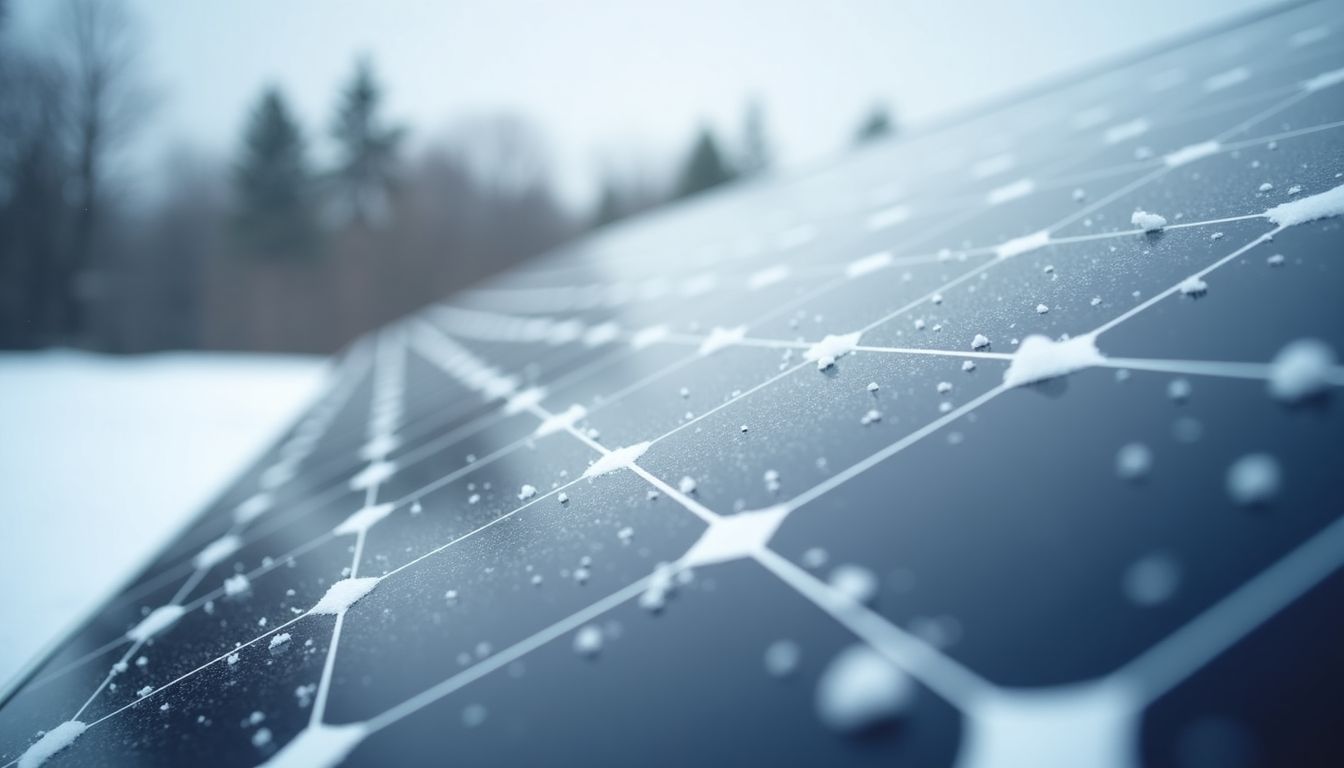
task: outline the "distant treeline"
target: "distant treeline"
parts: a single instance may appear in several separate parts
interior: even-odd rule
[[[740,145],[728,153],[708,128],[699,132],[671,180],[626,178],[609,172],[594,212],[580,216],[561,206],[554,195],[542,135],[530,125],[505,115],[459,119],[441,140],[412,155],[405,147],[407,129],[382,115],[383,93],[370,62],[361,59],[335,100],[328,130],[312,133],[299,124],[280,89],[266,88],[249,114],[235,157],[227,167],[181,151],[163,171],[167,190],[152,207],[126,202],[132,181],[115,171],[120,151],[153,114],[154,99],[140,80],[136,57],[142,42],[125,7],[114,0],[64,0],[57,10],[55,44],[36,51],[16,46],[5,33],[5,0],[0,0],[0,348],[26,348],[65,345],[116,352],[195,348],[327,352],[374,327],[598,226],[766,169],[771,161],[763,109],[754,101],[746,107]],[[856,142],[890,134],[892,123],[880,107],[861,123]],[[332,162],[321,167],[312,160],[314,139],[330,141]]]

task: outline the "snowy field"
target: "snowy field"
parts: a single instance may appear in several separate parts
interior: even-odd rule
[[[0,603],[0,685],[110,594],[220,490],[230,482],[246,461],[273,439],[319,391],[328,370],[324,359],[315,357],[180,353],[124,358],[65,351],[0,354],[0,478],[9,496],[0,520],[0,583],[10,585]]]

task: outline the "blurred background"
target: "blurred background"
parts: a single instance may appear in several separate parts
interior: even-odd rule
[[[273,2],[169,3],[146,0],[0,0],[0,348],[67,346],[116,354],[185,348],[330,353],[358,334],[590,229],[719,185],[815,165],[852,148],[1266,4],[1249,0],[1100,4],[1042,0],[1025,6],[976,2],[715,3],[527,2]]]
[[[1263,0],[1129,0],[1123,3],[851,0],[835,3],[691,0],[660,4],[615,1],[243,0],[0,0],[0,481],[9,491],[0,520],[0,583],[16,585],[0,603],[0,683],[129,575],[285,425],[326,381],[325,356],[365,331],[586,232],[724,185],[761,183],[953,119],[959,113],[1271,5]]]

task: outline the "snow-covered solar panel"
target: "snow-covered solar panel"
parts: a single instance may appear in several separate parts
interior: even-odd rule
[[[1295,7],[864,152],[807,175],[760,181],[622,224],[428,309],[354,345],[322,400],[155,561],[11,689],[0,707],[0,761],[5,765],[623,765],[1296,766],[1344,764],[1344,613],[1344,417],[1339,406],[1344,318],[1344,7],[1326,2]]]

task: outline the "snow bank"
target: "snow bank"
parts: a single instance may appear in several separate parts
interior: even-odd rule
[[[130,578],[190,519],[234,481],[242,467],[277,439],[321,388],[328,365],[320,358],[212,353],[179,353],[115,357],[63,350],[0,354],[0,422],[9,435],[23,435],[22,440],[0,441],[0,474],[9,481],[12,506],[26,514],[11,516],[0,542],[0,580],[26,587],[10,591],[0,605],[0,680],[5,680],[78,618],[102,604],[108,590]],[[126,499],[134,499],[134,525],[127,524]],[[52,552],[61,552],[61,569],[49,568]]]

